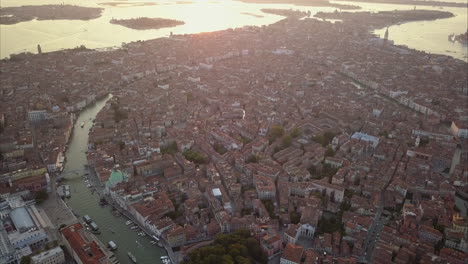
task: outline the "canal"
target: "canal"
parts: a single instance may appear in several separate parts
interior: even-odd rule
[[[70,185],[71,194],[71,198],[66,200],[67,204],[72,208],[75,213],[79,214],[80,218],[84,215],[89,215],[100,228],[101,234],[97,236],[105,246],[111,240],[117,244],[118,249],[114,252],[121,264],[132,263],[127,254],[129,250],[137,259],[137,264],[152,264],[161,263],[160,257],[166,254],[164,250],[155,245],[151,244],[148,236],[142,237],[125,225],[125,223],[128,219],[122,216],[118,217],[113,215],[110,206],[102,207],[99,204],[99,195],[91,192],[84,182],[83,177],[84,173],[66,173],[73,171],[82,171],[87,163],[85,151],[87,150],[88,140],[88,133],[93,124],[91,120],[94,120],[97,114],[105,105],[110,96],[98,101],[81,112],[75,124],[72,138],[70,140],[68,149],[66,153],[67,160],[64,170],[64,175],[66,175],[66,183]],[[85,123],[83,128],[79,125]]]

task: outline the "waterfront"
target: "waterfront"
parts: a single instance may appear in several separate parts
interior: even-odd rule
[[[106,8],[100,18],[88,21],[67,20],[41,21],[37,20],[10,25],[1,25],[0,56],[4,58],[11,54],[25,51],[36,52],[38,43],[45,52],[84,45],[89,48],[119,47],[124,42],[153,39],[167,36],[172,32],[176,34],[207,32],[251,25],[267,25],[278,21],[283,18],[277,15],[267,14],[259,11],[264,8],[298,9],[304,11],[311,11],[312,16],[319,11],[330,12],[336,9],[329,7],[312,7],[281,4],[251,4],[235,1],[203,1],[199,0],[187,2],[165,1],[141,2],[142,1],[110,2],[105,0],[93,1],[80,1],[80,5]],[[467,17],[466,10],[462,8],[439,8],[427,6],[422,6],[417,9],[449,11],[455,14],[453,18],[430,21],[408,23],[392,26],[390,30],[390,39],[399,45],[404,45],[415,49],[438,54],[443,54],[466,60],[467,47],[459,43],[452,43],[448,41],[447,36],[452,33],[460,34],[467,30]],[[135,30],[108,23],[112,19],[123,19],[134,18],[135,14],[145,17],[156,17],[180,20],[187,24],[176,27],[150,30]],[[336,3],[358,5],[363,8],[352,12],[366,11],[401,10],[414,9],[412,5],[378,4],[340,1]],[[38,1],[26,0],[15,1],[11,0],[2,0],[2,6],[10,6],[66,3],[64,4],[77,4],[73,1],[42,0]],[[374,32],[382,36],[385,28]]]
[[[138,263],[147,264],[160,263],[160,256],[166,255],[164,250],[150,243],[148,236],[142,237],[125,225],[127,219],[123,217],[116,217],[111,214],[111,207],[99,207],[99,197],[97,193],[92,194],[90,189],[86,187],[83,178],[84,172],[82,172],[87,162],[85,152],[87,150],[88,134],[89,130],[92,126],[92,120],[103,107],[109,97],[107,97],[90,106],[81,112],[75,123],[73,135],[69,143],[69,147],[66,154],[67,160],[64,171],[66,183],[70,185],[71,193],[71,198],[66,200],[67,203],[80,218],[84,215],[89,215],[97,224],[101,231],[101,235],[96,235],[106,246],[108,241],[113,240],[118,246],[118,250],[114,252],[121,264],[131,263],[126,251],[130,251],[137,259]],[[84,127],[80,127],[81,122],[85,122]]]

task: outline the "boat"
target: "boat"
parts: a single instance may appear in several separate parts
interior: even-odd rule
[[[90,227],[93,228],[91,229],[95,231],[99,230],[99,229],[98,225],[94,222],[91,222],[90,225]]]
[[[107,200],[105,198],[101,198],[99,204],[101,206],[107,206],[108,204]]]
[[[130,252],[127,252],[128,257],[132,260],[133,263],[137,263],[136,257]]]
[[[85,124],[85,122],[82,122],[80,125],[81,128],[83,128]]]
[[[85,215],[84,217],[83,215],[83,219],[87,224],[88,222],[88,224],[92,222],[92,219],[88,216],[90,215]]]
[[[166,264],[171,264],[172,263],[169,257],[167,256],[163,256],[160,258],[163,263]]]
[[[130,220],[128,220],[125,224],[128,226],[132,224],[133,222]]]
[[[448,36],[448,40],[451,42],[455,42],[454,38],[455,34],[453,33],[449,35]]]
[[[108,242],[108,248],[109,246],[110,250],[115,251],[113,250],[117,250],[117,244],[116,246],[115,242],[111,241]]]

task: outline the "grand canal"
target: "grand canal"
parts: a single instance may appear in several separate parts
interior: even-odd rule
[[[89,129],[92,127],[92,121],[104,106],[109,97],[106,97],[82,111],[79,116],[75,124],[73,135],[69,143],[69,147],[66,154],[67,160],[64,171],[64,175],[66,175],[66,183],[70,185],[71,192],[71,198],[67,200],[67,204],[72,208],[74,212],[81,216],[88,215],[95,221],[101,230],[101,234],[96,236],[107,246],[108,241],[113,240],[118,246],[118,250],[114,252],[121,264],[132,263],[127,255],[128,250],[136,256],[138,264],[152,264],[161,263],[160,256],[166,255],[164,250],[150,243],[150,238],[139,236],[124,223],[128,220],[124,217],[115,217],[111,212],[111,207],[99,207],[99,197],[97,193],[93,194],[84,182],[83,177],[84,172],[82,172],[87,162],[85,151],[87,150]],[[84,127],[80,128],[81,122],[85,122]]]

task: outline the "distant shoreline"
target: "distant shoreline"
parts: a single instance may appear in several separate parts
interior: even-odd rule
[[[345,10],[354,10],[361,9],[361,7],[356,5],[352,5],[342,4],[331,3],[327,0],[238,0],[238,1],[247,3],[268,4],[291,4],[299,6],[309,6],[332,7]]]
[[[185,24],[185,22],[177,20],[160,18],[155,18],[139,17],[141,18],[127,19],[112,19],[109,23],[121,25],[132,29],[140,30],[157,29],[170,27],[174,27],[176,26]]]
[[[399,4],[404,5],[425,6],[430,6],[451,7],[462,7],[466,8],[468,7],[468,3],[456,2],[450,2],[436,1],[430,0],[426,1],[418,0],[333,0],[336,1],[359,2],[373,3],[382,4]]]
[[[286,9],[271,9],[265,8],[260,10],[265,13],[283,16],[289,18],[300,18],[304,17],[308,15],[310,16],[310,13],[305,12],[296,10]]]
[[[122,7],[128,7],[145,6],[150,6],[159,5],[158,3],[152,2],[106,2],[102,3],[97,3],[102,6]]]
[[[366,23],[376,29],[385,27],[401,23],[406,23],[416,21],[427,21],[452,17],[455,15],[452,12],[425,10],[399,10],[397,11],[381,11],[376,13],[368,12],[335,12],[331,13],[319,12],[315,15],[316,18],[329,19],[336,19],[341,20],[345,23],[362,23],[362,21],[366,21]]]
[[[247,15],[259,18],[265,17],[264,16],[251,13],[247,12],[243,12],[240,14]]]
[[[22,22],[30,21],[34,19],[41,20],[89,20],[99,18],[104,8],[96,8],[79,6],[69,5],[39,5],[37,6],[31,6],[9,7],[0,8],[0,24],[9,25],[16,24]]]
[[[402,23],[414,22],[415,21],[433,20],[451,17],[454,15],[450,12],[421,10],[398,10],[396,11],[381,11],[377,13],[365,12],[319,12],[313,17],[328,19],[339,19],[347,23],[354,23],[352,22],[360,23],[360,19],[356,20],[358,18],[358,14],[363,15],[361,14],[369,15],[368,21],[370,26],[369,30],[375,30],[383,27],[390,26]],[[90,51],[97,51],[100,49],[89,49],[83,46],[79,47],[52,51],[46,53],[53,53],[57,52],[66,54],[70,54],[75,52]],[[15,60],[27,57],[28,56],[35,56],[37,55],[30,52],[21,52],[23,53],[10,54],[8,59],[7,57],[0,59],[0,61],[9,60]],[[408,19],[402,15],[404,13],[409,14],[412,12],[416,12],[420,14],[417,18]],[[142,41],[144,42],[149,42],[165,38],[163,37],[152,39]],[[289,18],[285,18],[275,23],[271,24],[272,25],[280,23]],[[116,48],[116,50],[124,49],[124,46]],[[448,56],[441,54],[433,54],[439,56]],[[227,31],[227,29],[216,31],[219,32]],[[420,51],[420,50],[408,48],[410,50]],[[197,35],[196,33],[188,35]],[[131,42],[127,44],[134,43]],[[133,42],[139,41],[137,40]]]

